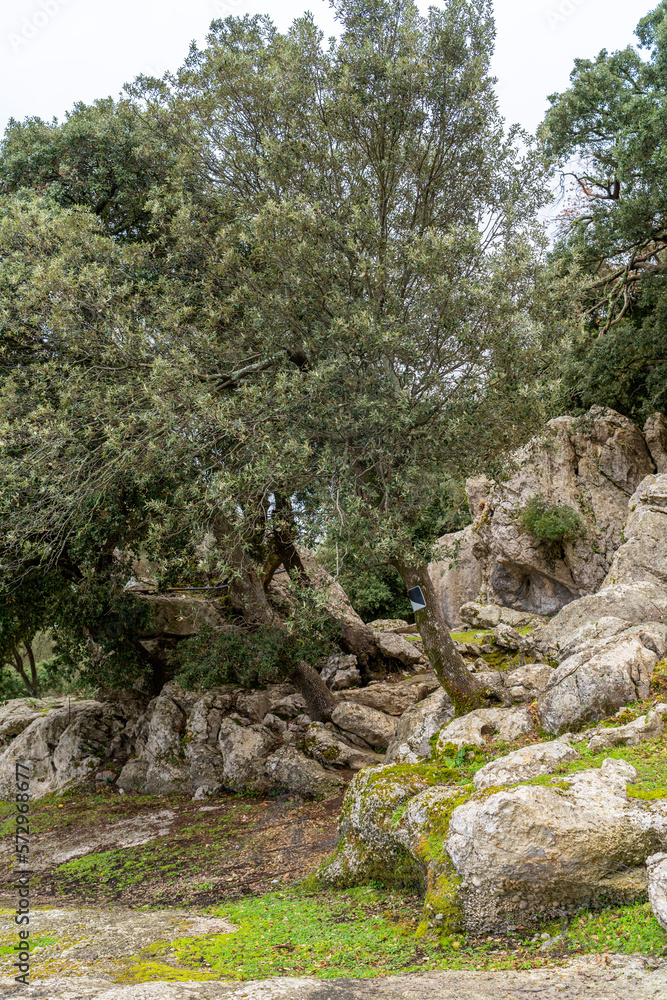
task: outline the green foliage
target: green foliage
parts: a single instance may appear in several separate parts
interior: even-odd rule
[[[338,581],[345,591],[358,614],[367,622],[378,619],[402,619],[409,622],[414,622],[414,614],[403,582],[398,573],[391,567],[366,567],[362,564],[350,561],[339,574]]]
[[[565,541],[571,541],[586,534],[586,529],[578,513],[568,506],[557,502],[547,500],[543,495],[539,494],[531,498],[517,515],[524,529],[540,542],[544,543],[549,550],[554,551]]]
[[[203,627],[197,636],[179,645],[172,659],[177,671],[177,679],[186,687],[199,686],[204,689],[227,683],[235,683],[247,687],[256,687],[283,680],[290,674],[301,660],[315,665],[335,650],[337,629],[326,610],[321,594],[312,589],[293,586],[291,592],[293,603],[289,616],[282,623],[261,625],[250,629],[238,626],[225,630]]]
[[[654,410],[666,410],[667,342],[665,335],[667,230],[663,222],[667,216],[667,4],[663,0],[637,24],[638,45],[610,53],[603,49],[594,60],[576,58],[568,90],[550,97],[551,105],[540,131],[545,150],[571,186],[563,209],[561,238],[555,256],[559,269],[573,278],[573,294],[579,296],[582,324],[563,360],[562,404],[573,409],[605,404],[641,422]]]

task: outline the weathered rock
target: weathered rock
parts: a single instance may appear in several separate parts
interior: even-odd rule
[[[522,635],[509,625],[501,623],[493,630],[493,638],[495,642],[500,648],[512,651],[534,656],[536,651],[535,641],[531,637]]]
[[[554,672],[552,667],[544,664],[528,664],[503,674],[502,677],[505,694],[503,700],[510,703],[515,702],[533,702],[548,687]]]
[[[645,741],[655,739],[661,736],[664,731],[664,718],[667,713],[667,704],[660,703],[645,715],[641,715],[635,720],[627,724],[613,727],[600,727],[587,735],[589,739],[587,745],[588,749],[598,751],[602,749],[609,749],[616,746],[633,746]]]
[[[496,484],[482,478],[467,481],[469,506],[473,514],[474,555],[481,565],[482,583],[480,591],[485,601],[550,616],[574,599],[598,591],[607,573],[614,553],[621,543],[627,500],[644,477],[655,471],[643,434],[630,420],[611,410],[595,407],[584,418],[560,417],[550,421],[541,435],[533,439],[514,456],[515,470],[506,482]],[[553,554],[523,528],[517,513],[537,494],[549,501],[563,503],[579,514],[587,533],[562,543],[562,552]]]
[[[667,421],[662,413],[657,412],[648,418],[644,426],[643,430],[647,445],[656,468],[657,473],[662,474],[667,473]]]
[[[39,699],[19,698],[10,700],[0,707],[0,747],[4,746],[12,738],[18,735],[36,719],[42,717],[51,706]]]
[[[273,700],[267,691],[259,690],[251,690],[249,691],[242,691],[237,694],[236,701],[236,708],[238,712],[245,715],[254,722],[260,722],[272,707]]]
[[[471,601],[460,608],[460,616],[465,624],[481,629],[493,629],[502,624],[516,629],[544,623],[544,619],[532,613],[494,605],[486,605]]]
[[[645,699],[649,695],[651,674],[659,658],[655,651],[644,645],[637,634],[622,634],[599,642],[590,651],[573,655],[561,663],[554,673],[545,692],[538,698],[537,708],[542,724],[547,731],[556,733],[565,729],[570,729],[582,721],[592,721],[612,715],[618,708],[632,701]]]
[[[564,741],[553,741],[520,748],[503,757],[493,760],[480,769],[475,775],[473,781],[475,788],[481,790],[498,786],[515,784],[542,775],[552,773],[559,764],[577,759],[581,755],[574,748]]]
[[[474,536],[471,525],[460,531],[447,534],[439,539],[436,548],[436,558],[429,566],[429,572],[446,621],[451,628],[460,628],[463,623],[460,611],[462,605],[475,601],[479,593],[482,582],[481,566],[473,554]]]
[[[330,720],[342,730],[351,732],[362,739],[372,747],[386,750],[395,732],[397,724],[396,719],[365,705],[360,705],[349,702],[343,702],[334,709]]]
[[[416,629],[416,625],[409,625],[406,620],[398,619],[380,619],[369,622],[368,625],[369,627],[381,632],[393,632],[400,634],[412,632]]]
[[[629,625],[654,622],[667,624],[667,589],[649,581],[607,587],[594,594],[583,597],[563,608],[536,637],[536,644],[546,656],[557,656],[561,661],[568,650],[568,645],[577,639],[584,648],[588,640],[583,634],[577,638],[578,630],[596,628],[591,623],[601,624],[602,619],[620,619]],[[615,623],[607,623],[613,632],[616,627]]]
[[[222,758],[222,771],[221,780],[225,787],[233,790],[259,792],[265,791],[269,784],[264,762],[269,751],[275,744],[276,738],[270,730],[260,724],[254,724],[248,727],[241,727],[229,719],[223,719],[219,730],[218,742]]]
[[[384,762],[384,755],[377,754],[367,749],[365,750],[353,745],[321,723],[315,722],[309,726],[305,736],[305,752],[323,765],[346,768],[356,771],[366,767],[375,766]]]
[[[621,902],[642,891],[642,880],[628,880],[627,872],[640,869],[646,857],[667,845],[667,799],[650,802],[627,798],[626,782],[636,780],[636,771],[624,761],[607,760],[599,770],[581,771],[559,780],[559,789],[523,785],[496,793],[480,801],[471,800],[454,810],[444,845],[461,881],[459,895],[467,927],[482,930],[526,926],[597,900]]]
[[[649,901],[655,917],[663,929],[667,930],[667,853],[660,852],[652,855],[646,859],[646,865],[648,876],[648,891]]]
[[[300,693],[295,692],[271,703],[271,710],[272,714],[289,718],[293,718],[306,710],[306,701]]]
[[[111,748],[115,746],[122,752],[122,734],[128,722],[105,705],[95,701],[79,701],[60,709],[56,709],[37,719],[16,736],[0,756],[0,798],[10,798],[15,794],[15,768],[17,760],[29,765],[31,776],[31,795],[36,798],[62,789],[81,787],[89,781]]]
[[[667,582],[667,474],[648,476],[642,481],[629,502],[629,515],[624,531],[625,541],[615,553],[603,586],[648,582],[664,586]]]
[[[534,729],[534,724],[528,711],[523,707],[478,709],[452,721],[440,733],[436,746],[436,753],[443,754],[447,744],[486,746],[485,735],[493,735],[496,740],[511,742]]]
[[[443,689],[439,688],[425,699],[407,709],[399,719],[395,732],[387,748],[386,763],[413,762],[428,759],[431,755],[430,740],[454,717],[455,709],[448,695]]]
[[[401,716],[411,705],[415,704],[427,696],[427,686],[422,683],[399,683],[393,684],[380,682],[371,684],[367,687],[356,690],[345,691],[340,697],[343,701],[366,705],[392,716]]]
[[[339,794],[345,786],[344,780],[338,775],[325,770],[315,761],[308,758],[292,747],[285,746],[280,748],[266,760],[266,771],[276,785],[284,787],[306,798],[325,799]]]
[[[148,765],[143,783],[139,790],[144,794],[159,796],[175,794],[190,794],[193,790],[191,786],[189,769],[185,762],[164,759],[153,761],[149,759]]]
[[[136,758],[127,762],[120,772],[117,782],[118,787],[126,792],[133,791],[143,791],[149,766],[149,761],[144,758]]]
[[[321,672],[322,679],[332,691],[337,691],[355,687],[361,682],[361,675],[358,669],[357,657],[353,654],[330,656]]]
[[[408,641],[401,636],[393,632],[375,632],[375,636],[378,647],[383,656],[397,660],[407,666],[413,666],[421,660],[422,656],[421,651]]]
[[[181,741],[184,734],[186,716],[182,709],[169,697],[161,694],[149,706],[148,711],[149,725],[146,752],[151,759],[156,760],[177,755],[181,746]]]

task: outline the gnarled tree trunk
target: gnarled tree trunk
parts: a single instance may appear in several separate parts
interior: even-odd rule
[[[457,714],[462,714],[478,706],[484,698],[482,693],[451,638],[448,624],[441,609],[426,563],[414,553],[408,557],[400,556],[393,557],[391,562],[401,576],[408,590],[419,586],[423,592],[426,608],[415,612],[415,618],[428,657],[436,675],[442,686],[447,692],[456,708]]]

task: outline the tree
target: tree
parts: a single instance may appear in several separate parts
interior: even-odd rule
[[[568,91],[550,96],[551,105],[540,131],[547,154],[575,185],[575,193],[563,215],[563,234],[556,253],[562,267],[582,277],[581,306],[586,322],[564,366],[565,391],[570,403],[588,408],[592,402],[605,403],[638,420],[667,405],[667,342],[663,318],[667,272],[667,191],[664,161],[667,112],[667,5],[664,1],[640,21],[636,32],[640,44],[611,54],[604,49],[595,60],[576,59]]]
[[[10,305],[4,314],[10,342],[5,388],[3,519],[12,524],[5,563],[16,576],[33,552],[51,563],[90,546],[92,523],[109,566],[115,550],[140,543],[162,561],[165,579],[187,566],[205,531],[215,539],[214,572],[229,580],[231,613],[256,628],[269,626],[275,615],[264,588],[279,559],[297,582],[309,583],[296,544],[353,539],[358,556],[394,566],[408,587],[421,586],[428,606],[415,616],[437,674],[459,707],[469,707],[482,697],[449,637],[426,567],[432,545],[442,525],[447,486],[529,435],[541,418],[548,389],[548,333],[530,314],[534,291],[540,280],[540,232],[533,218],[545,196],[537,158],[517,152],[518,133],[504,134],[488,70],[494,35],[489,2],[454,0],[422,19],[413,3],[345,0],[335,7],[344,32],[327,50],[309,16],[281,36],[266,18],[231,18],[213,23],[206,50],[192,49],[182,71],[161,81],[139,79],[131,92],[143,128],[162,138],[176,158],[168,182],[152,191],[153,246],[120,246],[80,211],[64,211],[19,195],[7,203],[0,274]]]

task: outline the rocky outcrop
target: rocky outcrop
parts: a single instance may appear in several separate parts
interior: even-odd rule
[[[536,744],[518,749],[503,757],[497,758],[484,766],[475,775],[473,781],[475,789],[479,790],[520,783],[539,776],[553,773],[559,764],[578,759],[581,754],[564,740]]]
[[[629,515],[624,530],[624,542],[616,552],[604,582],[604,587],[645,582],[656,584],[660,587],[667,585],[667,474],[646,477],[641,483],[629,502]]]
[[[643,429],[646,443],[656,468],[657,473],[667,473],[667,421],[662,413],[658,412],[649,417]]]
[[[396,720],[382,712],[364,705],[347,702],[341,702],[334,710],[330,719],[341,731],[353,734],[363,740],[370,747],[382,749],[386,749],[395,733],[396,725]]]
[[[15,789],[15,769],[17,761],[27,764],[31,774],[31,796],[37,797],[84,784],[92,778],[101,764],[114,756],[122,758],[129,750],[133,720],[119,713],[117,708],[92,700],[82,700],[54,709],[34,719],[14,738],[0,756],[0,798],[14,797]]]
[[[667,853],[662,852],[653,855],[647,859],[646,864],[648,876],[648,895],[652,910],[658,922],[664,930],[667,930]]]
[[[619,746],[634,746],[645,741],[659,738],[664,732],[664,720],[667,713],[667,704],[659,703],[647,713],[624,725],[599,727],[586,733],[587,749],[597,751],[613,748]]]
[[[650,802],[627,798],[626,784],[637,779],[636,770],[623,761],[607,760],[600,769],[581,771],[559,780],[556,788],[522,785],[496,793],[480,801],[472,800],[454,810],[444,845],[460,881],[459,898],[466,925],[480,930],[515,929],[595,901],[624,902],[645,891],[644,859],[667,844],[667,799]]]
[[[424,700],[407,709],[400,718],[386,752],[386,763],[413,763],[428,759],[431,755],[431,739],[454,717],[455,709],[448,695],[443,689],[439,687]]]
[[[572,602],[535,636],[535,642],[544,654],[559,659],[559,664],[545,690],[538,699],[537,707],[543,726],[552,732],[611,715],[621,706],[648,697],[652,671],[667,651],[667,480],[667,475],[651,475],[642,481],[629,502],[630,515],[627,523],[625,540],[615,554],[603,588],[597,593]]]
[[[465,625],[460,612],[462,605],[476,601],[482,585],[482,569],[472,550],[476,539],[471,524],[465,529],[442,536],[438,541],[434,560],[429,566],[429,572],[446,620],[451,628],[460,628]]]
[[[658,661],[667,650],[667,627],[646,625],[638,630],[633,628],[594,644],[584,652],[575,654],[563,661],[555,671],[544,693],[538,698],[537,709],[543,726],[547,731],[555,733],[575,727],[582,722],[593,721],[612,715],[622,706],[636,700],[643,700],[649,696],[651,675]]]
[[[154,795],[182,794],[203,798],[224,791],[263,793],[288,791],[306,797],[338,794],[352,772],[383,763],[382,749],[392,740],[401,714],[440,687],[432,674],[337,692],[336,722],[311,723],[303,698],[289,683],[271,684],[264,690],[249,690],[229,685],[206,691],[187,691],[170,681],[152,701],[137,691],[116,692],[99,690],[94,701],[53,699],[44,701],[18,699],[0,706],[0,732],[4,734],[5,748],[0,750],[0,788],[12,789],[16,759],[29,762],[32,773],[32,793],[37,796],[70,788],[89,788],[99,777],[125,791]]]
[[[628,499],[646,476],[662,469],[666,436],[664,416],[657,414],[646,423],[646,437],[634,423],[612,410],[595,407],[583,418],[560,417],[550,421],[542,433],[513,456],[513,471],[506,482],[497,484],[483,476],[468,480],[466,490],[474,523],[464,532],[442,538],[442,545],[451,551],[458,543],[460,557],[458,569],[453,559],[435,562],[431,567],[445,613],[457,620],[452,606],[460,594],[469,600],[509,607],[542,615],[553,615],[570,602],[600,589],[622,540]],[[546,547],[524,530],[517,515],[530,499],[538,495],[571,508],[580,518],[586,534],[564,541],[558,551]]]
[[[489,790],[469,791],[443,782],[436,768],[391,765],[361,772],[348,787],[342,810],[338,851],[321,873],[323,881],[338,885],[362,884],[381,872],[402,887],[420,887],[425,894],[425,920],[450,931],[463,926],[476,933],[506,932],[570,914],[583,905],[629,902],[646,892],[646,858],[667,846],[667,800],[647,801],[628,797],[625,785],[638,779],[635,769],[624,761],[606,760],[602,767],[559,777],[553,787],[521,784],[489,794]],[[568,756],[566,744],[557,752]]]
[[[528,711],[524,707],[500,708],[478,709],[454,720],[441,730],[436,745],[436,753],[445,754],[448,743],[458,746],[478,746],[485,747],[487,742],[484,736],[491,736],[504,742],[511,742],[534,729],[535,725]]]

